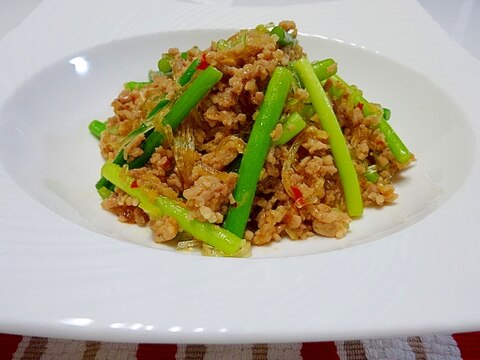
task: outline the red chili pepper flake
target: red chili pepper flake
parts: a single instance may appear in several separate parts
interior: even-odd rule
[[[162,169],[167,170],[171,167],[172,164],[169,158],[166,158],[161,166]]]
[[[295,186],[291,186],[291,190],[295,198],[295,200],[296,200],[301,197],[303,196],[300,189],[299,188]]]
[[[302,193],[300,189],[296,186],[291,186],[291,190],[294,196],[295,201],[295,205],[299,208],[305,205],[306,203]]]
[[[137,182],[137,180],[135,180],[131,183],[130,187],[133,188],[138,188],[139,186]]]
[[[203,53],[201,59],[201,61],[197,67],[198,70],[202,70],[206,69],[209,65],[209,64],[206,59],[206,53]]]
[[[359,108],[361,108],[359,109],[363,111],[364,104],[360,102],[357,104],[358,109]]]

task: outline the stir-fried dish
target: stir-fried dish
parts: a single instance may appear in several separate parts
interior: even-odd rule
[[[114,114],[105,121],[93,120],[89,126],[91,133],[99,138],[101,153],[106,160],[96,187],[102,199],[101,206],[116,215],[119,221],[151,227],[154,242],[169,242],[181,250],[198,250],[207,255],[248,256],[252,245],[259,246],[285,238],[296,240],[315,236],[342,238],[347,234],[352,219],[361,217],[365,206],[383,207],[397,199],[393,183],[398,173],[415,159],[389,124],[390,110],[365,99],[361,91],[341,78],[334,59],[309,59],[298,41],[296,25],[291,21],[282,21],[278,25],[268,24],[240,31],[228,38],[214,41],[204,50],[194,47],[188,50],[173,48],[162,54],[154,71],[149,71],[147,81],[128,81],[112,105]]]

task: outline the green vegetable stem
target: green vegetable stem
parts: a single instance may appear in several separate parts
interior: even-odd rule
[[[190,112],[205,96],[211,89],[221,79],[223,74],[213,66],[209,66],[199,74],[179,97],[165,116],[161,122],[162,128],[169,126],[174,132],[177,129]],[[138,168],[143,166],[151,157],[157,147],[161,145],[165,138],[164,134],[156,130],[147,137],[144,144],[143,154],[136,158],[129,164],[129,168]]]
[[[382,108],[382,115],[379,121],[378,128],[384,135],[387,145],[397,161],[403,164],[408,162],[411,158],[410,152],[399,136],[387,121],[390,119],[391,113],[390,109],[386,108]],[[364,116],[368,116],[373,114],[378,113],[379,109],[368,101],[362,96],[357,96],[354,105],[361,104]],[[332,79],[347,87],[352,87],[337,75],[333,75]]]
[[[216,225],[191,218],[189,211],[180,205],[175,201],[163,196],[152,198],[148,191],[138,186],[133,186],[134,179],[127,174],[127,169],[119,166],[110,162],[106,162],[102,168],[102,174],[106,179],[125,192],[139,201],[139,206],[152,218],[157,218],[163,215],[169,216],[175,219],[180,227],[195,238],[231,256],[236,254],[245,244],[245,240],[238,237],[227,230]]]
[[[357,174],[352,161],[347,144],[329,99],[326,94],[312,66],[306,57],[294,62],[294,68],[301,81],[310,95],[310,99],[318,116],[321,126],[328,134],[328,138],[334,160],[339,173],[340,180],[342,184],[348,214],[353,217],[361,216],[363,212],[363,203]]]
[[[196,59],[192,61],[192,62],[187,68],[183,74],[182,74],[178,80],[178,83],[182,86],[186,85],[191,79],[201,61],[200,59]]]
[[[169,104],[169,100],[165,99],[161,99],[154,108],[148,113],[147,118],[148,119],[152,118],[154,116],[167,105]]]
[[[408,149],[405,145],[401,139],[391,126],[389,122],[382,117],[379,122],[378,128],[383,134],[385,138],[387,145],[397,161],[403,164],[407,163],[411,159],[411,155]]]
[[[281,114],[293,80],[293,75],[289,70],[283,67],[277,67],[274,72],[269,82],[265,95],[264,100],[259,109],[253,126],[243,155],[238,173],[238,180],[233,195],[237,203],[228,210],[224,224],[224,228],[243,238],[253,202],[259,178],[270,146],[272,141],[270,134],[273,130],[278,122]]]
[[[273,145],[278,146],[285,144],[293,138],[299,133],[306,127],[306,123],[300,114],[295,112],[290,115],[285,121],[282,125],[282,134],[277,140],[273,141]]]
[[[270,32],[272,35],[276,35],[279,38],[277,42],[280,46],[284,46],[296,43],[296,39],[291,34],[286,31],[280,26],[274,26]]]
[[[162,127],[170,126],[174,132],[192,110],[221,78],[223,74],[212,66],[209,66],[198,75],[179,97],[170,110],[161,121]],[[165,139],[165,135],[158,131],[149,129],[144,123],[141,126],[130,133],[126,138],[132,138],[145,132],[146,139],[142,145],[143,154],[128,163],[129,168],[138,168],[143,166],[151,157],[158,146],[160,146]],[[158,114],[170,101],[164,99],[160,101],[154,109],[149,113],[148,118],[152,118]],[[103,175],[96,185],[97,191],[104,187],[113,191],[113,187]],[[124,157],[124,152],[122,147],[112,163],[119,165],[123,165],[127,162]]]
[[[317,77],[320,81],[323,81],[336,74],[338,69],[337,64],[333,59],[324,59],[326,60],[317,61],[311,64]]]

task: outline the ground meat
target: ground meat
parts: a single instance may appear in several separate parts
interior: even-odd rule
[[[372,184],[370,183],[366,188],[363,194],[365,204],[373,206],[382,206],[388,204],[393,203],[398,196],[395,192],[393,185]]]
[[[150,221],[149,225],[152,230],[154,237],[154,242],[161,243],[167,241],[173,240],[177,235],[180,229],[177,222],[174,218],[167,216],[162,216],[162,217]]]
[[[193,186],[184,191],[183,195],[186,200],[186,206],[191,212],[192,217],[204,221],[212,223],[221,223],[229,204],[233,202],[233,198],[231,194],[235,185],[237,176],[233,173],[229,174],[221,173],[221,175],[217,173],[207,174],[201,176],[194,182]]]
[[[156,150],[152,156],[150,160],[151,167],[151,172],[164,181],[166,180],[168,174],[173,170],[174,164],[174,158],[173,151],[160,146]]]
[[[256,219],[258,226],[258,230],[254,234],[252,240],[252,244],[257,245],[263,245],[272,241],[277,241],[281,239],[280,233],[282,232],[282,220],[286,214],[286,210],[283,206],[279,206],[274,209],[262,209],[258,215]]]
[[[279,140],[282,134],[283,130],[283,126],[280,122],[279,125],[278,123],[272,132],[271,132],[270,136],[273,142]]]
[[[228,128],[237,128],[244,124],[246,120],[246,114],[238,114],[233,111],[227,110],[219,110],[217,105],[212,105],[205,111],[204,116],[206,121],[208,122],[211,127],[215,126],[218,122]]]
[[[118,218],[120,222],[135,224],[141,226],[145,226],[148,220],[148,216],[144,212],[143,210],[138,207],[139,203],[138,200],[126,194],[122,191],[116,188],[116,191],[112,193],[112,195],[102,201],[101,205],[103,209],[113,212]]]
[[[324,204],[316,204],[314,205],[307,205],[302,211],[307,219],[312,221],[313,230],[319,235],[327,237],[340,238],[344,236],[348,229],[348,225],[351,220],[345,213]]]

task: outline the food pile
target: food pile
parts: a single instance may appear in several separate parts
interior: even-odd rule
[[[106,161],[96,187],[102,198],[102,207],[116,215],[119,221],[151,227],[154,241],[174,243],[180,250],[200,250],[205,255],[248,256],[251,245],[264,245],[285,237],[295,240],[316,236],[343,238],[348,231],[351,220],[361,216],[365,206],[379,207],[392,203],[397,197],[393,185],[397,173],[410,165],[414,158],[391,127],[389,110],[366,100],[356,86],[349,84],[337,74],[337,63],[331,59],[311,62],[298,42],[296,24],[290,20],[277,24],[269,24],[239,31],[229,38],[213,41],[207,49],[192,48],[187,50],[172,48],[162,55],[155,71],[150,71],[148,81],[129,81],[112,104],[114,115],[104,122],[95,120],[90,123],[90,131],[99,138],[101,153]]]

